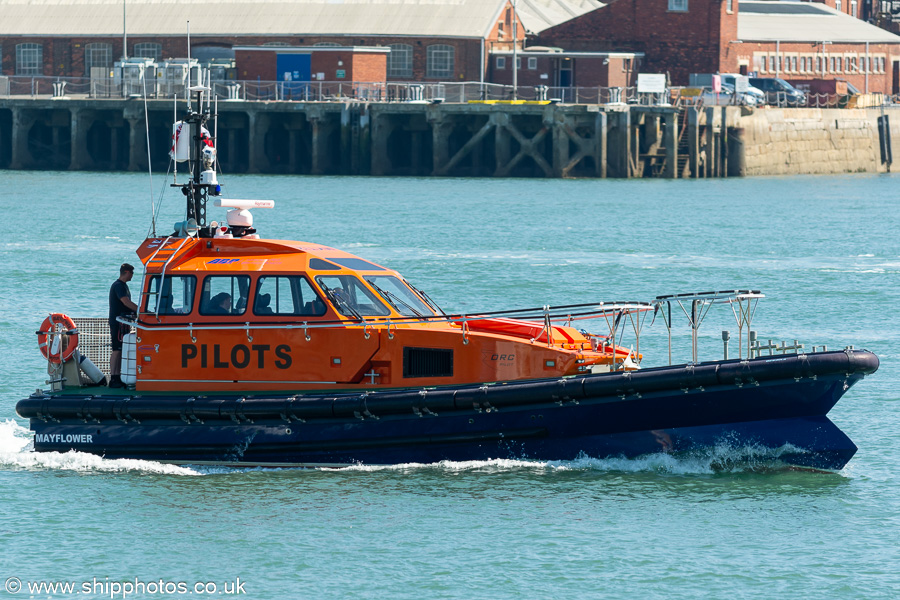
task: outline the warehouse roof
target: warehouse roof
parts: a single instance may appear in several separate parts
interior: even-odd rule
[[[517,9],[520,19],[529,33],[538,33],[544,30],[604,6],[606,4],[597,0],[518,0]]]
[[[900,37],[875,26],[819,3],[769,0],[742,0],[739,5],[738,22],[738,39],[745,41],[818,42],[849,42],[900,43]]]
[[[346,35],[457,37],[483,37],[489,32],[506,4],[505,0],[176,0],[127,0],[127,33],[136,36],[161,35],[184,35],[189,20],[192,35]],[[123,28],[123,0],[1,0],[0,5],[0,35],[69,36],[121,36]],[[534,0],[538,5],[548,0]],[[579,0],[567,0],[577,5]]]

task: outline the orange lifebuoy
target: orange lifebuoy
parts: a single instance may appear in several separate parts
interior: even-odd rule
[[[79,334],[74,322],[69,316],[61,313],[51,313],[43,322],[38,333],[38,345],[41,352],[50,362],[58,364],[69,360],[77,349]],[[61,336],[62,351],[51,352],[50,344],[53,335]]]

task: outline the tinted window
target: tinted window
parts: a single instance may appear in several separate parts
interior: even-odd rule
[[[239,315],[245,313],[250,286],[250,277],[245,275],[238,276],[208,276],[204,279],[201,296],[200,315]]]
[[[157,301],[159,305],[158,314],[174,315],[191,313],[197,280],[194,276],[166,276],[163,282],[161,294],[159,290],[160,275],[153,275],[149,284],[145,312],[157,314]]]
[[[327,261],[317,258],[311,258],[309,264],[310,269],[319,270],[340,270],[339,266]]]
[[[326,305],[318,296],[305,278],[298,276],[273,276],[259,278],[254,303],[254,314],[260,316],[274,315],[291,316],[299,315],[306,316],[320,316],[326,313]]]
[[[389,309],[367,288],[353,275],[321,275],[315,279],[340,313],[346,316],[386,316],[390,314]]]
[[[344,267],[355,270],[374,270],[381,271],[386,269],[365,260],[357,258],[330,258],[330,260]]]

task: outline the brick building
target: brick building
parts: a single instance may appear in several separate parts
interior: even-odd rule
[[[128,0],[122,3],[105,0],[31,0],[27,2],[0,2],[0,75],[88,77],[93,66],[109,67],[124,55],[147,57],[159,60],[188,56],[186,22],[191,22],[191,56],[203,60],[211,58],[234,58],[237,46],[319,47],[378,46],[390,47],[386,67],[388,81],[481,81],[486,75],[490,50],[512,49],[514,28],[519,45],[524,41],[528,23],[513,27],[514,13],[511,0],[341,0],[276,0],[268,3],[249,0]],[[601,6],[597,0],[519,0],[525,16],[539,27],[552,25]]]
[[[763,77],[779,76],[788,79],[843,79],[862,91],[900,93],[900,37],[821,3],[779,1],[737,0],[613,0],[608,5],[539,32],[533,42],[546,46],[561,46],[570,51],[642,52],[645,56],[641,72],[668,73],[672,85],[687,85],[690,73],[755,73]]]
[[[513,56],[512,50],[492,52],[489,67],[489,80],[494,83],[509,85],[512,83],[513,59],[519,62],[517,81],[520,86],[535,86],[546,85],[552,87],[625,87],[634,86],[643,58],[643,54],[631,52],[624,53],[606,52],[577,52],[541,47],[529,47]]]

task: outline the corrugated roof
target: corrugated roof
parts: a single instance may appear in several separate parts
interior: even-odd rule
[[[604,6],[605,3],[595,0],[518,0],[517,9],[520,19],[529,33],[538,33],[546,29],[567,21]]]
[[[741,0],[738,9],[738,39],[743,41],[820,42],[849,42],[900,43],[900,37],[880,28],[821,4],[813,4],[772,0],[755,1],[751,0]]]
[[[190,21],[192,35],[342,35],[460,37],[482,37],[489,31],[504,4],[503,0],[172,0],[127,0],[127,34],[136,36],[183,35],[186,30],[186,21]],[[110,36],[121,35],[123,26],[123,0],[0,0],[0,35],[69,36],[83,35]]]

